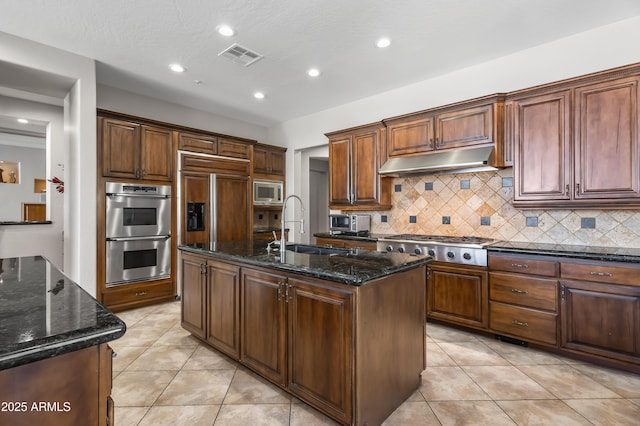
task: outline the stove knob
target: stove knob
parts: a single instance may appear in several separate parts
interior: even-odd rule
[[[464,253],[463,256],[464,259],[469,260],[471,259],[471,254],[467,253]]]
[[[403,247],[399,247],[398,250],[399,253],[403,253],[405,252],[405,248]]]
[[[415,248],[414,251],[414,253],[418,255],[422,254],[422,249],[420,248]]]
[[[451,259],[453,259],[455,256],[454,252],[450,251],[448,252],[447,253],[447,257]]]
[[[433,249],[429,249],[428,251],[428,255],[431,256],[435,256],[435,250]]]
[[[389,252],[393,251],[393,249],[392,245],[388,245],[386,248],[386,251]]]

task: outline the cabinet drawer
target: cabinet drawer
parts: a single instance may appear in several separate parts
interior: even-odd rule
[[[183,155],[182,160],[181,169],[184,171],[191,171],[213,173],[235,174],[244,176],[248,176],[250,172],[250,162],[246,161],[236,160],[209,158],[203,156],[189,155]]]
[[[525,273],[529,275],[557,276],[558,272],[558,263],[553,261],[540,259],[531,258],[527,256],[509,256],[490,254],[489,257],[489,269],[510,272]]]
[[[207,137],[203,135],[199,135],[183,133],[180,133],[179,138],[179,149],[184,150],[203,153],[217,155],[217,139],[212,137]]]
[[[539,278],[505,273],[493,272],[489,274],[490,284],[489,297],[491,300],[533,308],[557,312],[557,279]]]
[[[110,290],[103,293],[103,303],[108,306],[111,305],[117,305],[129,303],[133,303],[146,300],[163,297],[167,297],[173,295],[173,283],[170,281],[164,283],[140,285],[138,284],[124,285],[114,290]]]
[[[568,279],[601,282],[615,284],[620,284],[636,286],[640,286],[640,265],[623,264],[611,262],[589,262],[585,261],[580,263],[568,262],[561,263],[561,278]]]
[[[501,332],[520,337],[526,340],[538,341],[549,344],[556,345],[557,341],[557,315],[552,313],[544,312],[490,301],[489,326],[492,331]]]

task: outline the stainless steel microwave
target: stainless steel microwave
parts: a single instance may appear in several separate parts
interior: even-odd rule
[[[370,231],[370,215],[340,214],[329,214],[330,222],[330,233],[335,234],[364,234]]]
[[[282,205],[283,201],[283,181],[258,180],[254,180],[253,187],[253,205]]]

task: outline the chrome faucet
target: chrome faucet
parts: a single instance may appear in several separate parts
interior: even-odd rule
[[[286,244],[285,233],[285,226],[286,222],[300,222],[300,233],[303,234],[304,232],[304,205],[300,197],[292,194],[286,197],[283,204],[281,215],[281,227],[280,252],[280,262],[284,263],[286,258],[285,253]],[[300,220],[292,220],[288,221],[285,219],[285,215],[287,202],[290,198],[295,198],[299,200],[301,207],[301,211],[302,215]]]

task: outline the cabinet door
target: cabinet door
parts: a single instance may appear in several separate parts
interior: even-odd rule
[[[324,289],[316,285],[306,283],[302,280],[289,278],[288,321],[288,336],[289,372],[288,389],[313,405],[337,418],[349,423],[351,419],[352,360],[350,355],[352,346],[352,293],[335,290]]]
[[[206,270],[205,269],[206,259],[201,257],[192,255],[182,252],[181,257],[181,280],[182,285],[181,312],[181,326],[197,337],[204,339],[205,335],[206,277]]]
[[[576,198],[640,198],[639,172],[638,131],[640,116],[638,107],[639,93],[638,85],[640,78],[635,77],[615,81],[580,87],[575,90],[575,112]]]
[[[352,145],[351,156],[352,160],[351,169],[352,204],[377,204],[379,201],[379,179],[378,175],[379,159],[379,132],[376,130],[364,133],[354,134],[352,138]]]
[[[209,154],[213,155],[217,154],[217,138],[203,135],[183,133],[179,133],[179,149],[194,152]]]
[[[207,263],[207,327],[206,340],[214,347],[235,359],[239,359],[240,322],[239,300],[239,291],[240,267],[210,260]]]
[[[535,96],[514,102],[514,150],[515,154],[514,171],[514,201],[570,200],[571,175],[570,126],[570,91],[562,91],[554,93]]]
[[[217,241],[245,240],[249,238],[249,211],[250,207],[249,198],[249,177],[238,176],[216,175],[216,182],[215,219],[216,237]]]
[[[267,147],[256,147],[254,149],[254,154],[253,167],[254,173],[266,175],[275,175],[284,176],[285,172],[285,152],[275,149],[271,149]]]
[[[241,284],[241,343],[240,360],[246,365],[265,377],[282,386],[286,386],[286,309],[284,288],[286,279],[281,276],[243,268]]]
[[[229,157],[247,159],[249,156],[249,145],[242,142],[224,138],[218,138],[218,155]]]
[[[350,174],[351,164],[351,137],[343,137],[345,138],[329,139],[329,205],[349,205],[351,202],[351,178]]]
[[[563,347],[569,349],[640,364],[640,287],[625,286],[606,284],[591,283],[579,281],[561,281],[561,312],[562,324],[561,331]]]
[[[121,120],[105,118],[102,121],[102,172],[104,177],[112,177],[136,179],[139,177],[140,160],[140,127],[138,124]]]
[[[285,156],[285,152],[273,150],[268,151],[270,173],[283,176],[285,173],[285,167],[286,161]]]
[[[188,244],[199,243],[208,244],[210,241],[210,213],[209,208],[210,202],[210,179],[208,174],[196,173],[182,173],[181,178],[182,203],[181,208],[182,231],[181,234],[182,244]],[[189,208],[197,210],[202,213],[202,222],[194,226],[188,226],[189,215],[187,213]]]
[[[145,179],[161,181],[172,181],[173,177],[173,158],[174,154],[173,143],[173,131],[162,128],[147,126],[141,126],[140,153],[141,157],[140,164],[141,170],[139,174],[141,179]]]
[[[493,126],[493,104],[489,105],[441,114],[436,117],[436,132],[435,141],[436,149],[444,149],[491,143],[494,143]]]
[[[488,285],[487,272],[482,270],[468,267],[431,264],[428,268],[427,293],[427,316],[435,319],[439,319],[479,328],[486,328],[488,324]]]
[[[424,117],[422,118],[387,125],[387,148],[389,157],[400,156],[432,151],[435,147],[434,142],[434,117]]]
[[[254,146],[253,167],[254,173],[268,174],[270,173],[269,156],[269,150],[265,148],[255,147]]]

